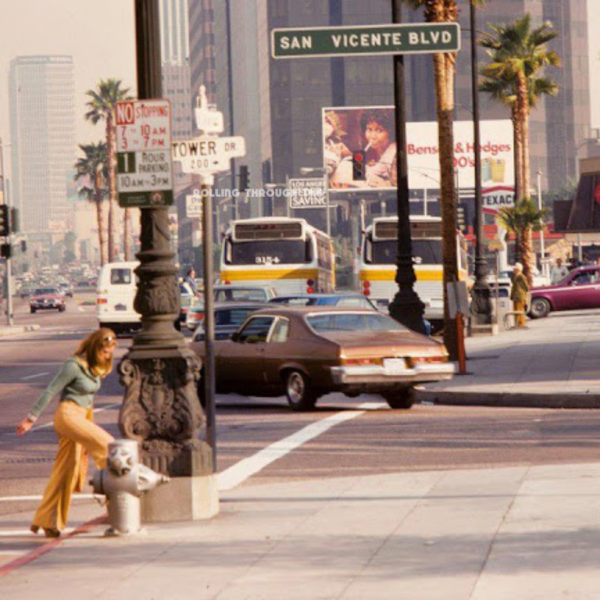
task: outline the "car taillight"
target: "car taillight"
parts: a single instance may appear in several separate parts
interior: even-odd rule
[[[309,279],[308,279],[306,283],[308,287],[313,287],[315,282],[313,281],[315,280]]]
[[[103,298],[97,298],[97,304],[107,304],[107,299]]]
[[[371,287],[370,281],[366,280],[365,279],[362,283],[364,289],[367,289]]]
[[[429,363],[442,363],[447,362],[448,358],[447,356],[431,356],[429,357],[412,357],[409,359],[412,364]]]
[[[378,358],[364,358],[350,359],[342,358],[341,363],[347,366],[358,366],[381,365],[384,359]]]
[[[306,292],[310,294],[314,293],[314,288],[309,286],[309,287],[306,288]]]
[[[229,281],[224,281],[223,284],[226,285],[231,285],[231,282]]]

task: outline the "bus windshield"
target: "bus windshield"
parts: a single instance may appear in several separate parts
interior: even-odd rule
[[[414,260],[416,264],[442,264],[442,245],[440,239],[413,239],[412,246]],[[394,240],[387,240],[383,241],[374,241],[372,248],[372,264],[392,265],[396,263],[397,253],[397,242]]]
[[[228,257],[228,264],[235,265],[253,265],[262,264],[266,265],[291,264],[303,264],[312,261],[311,253],[308,249],[310,244],[301,240],[255,240],[257,241],[239,242],[231,242],[231,250]]]

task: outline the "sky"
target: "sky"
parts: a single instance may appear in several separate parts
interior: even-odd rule
[[[6,145],[10,137],[8,90],[8,79],[11,59],[17,56],[32,55],[64,54],[73,56],[75,65],[77,115],[77,143],[86,143],[100,140],[103,136],[103,124],[92,126],[84,120],[86,98],[85,91],[94,88],[100,79],[114,78],[121,79],[127,87],[135,88],[135,47],[134,0],[104,0],[100,2],[89,0],[0,0],[0,135]]]
[[[15,0],[0,0],[0,135],[6,144],[10,138],[8,94],[8,76],[10,60],[18,55],[51,54],[66,54],[74,56],[77,100],[77,143],[96,141],[102,138],[102,125],[92,126],[83,119],[86,99],[85,91],[94,87],[101,78],[119,78],[135,93],[135,57],[134,0]],[[600,41],[600,0],[587,0],[590,30],[590,59],[592,111],[592,127],[600,128]]]

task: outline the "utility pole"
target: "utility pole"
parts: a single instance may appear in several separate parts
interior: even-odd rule
[[[7,181],[4,166],[3,143],[0,137],[0,174],[2,178],[2,191],[3,201],[8,208],[7,213],[7,218],[9,225],[9,231],[6,240],[9,247],[9,255],[12,250],[12,232],[15,226],[11,221],[13,215],[11,210],[11,206],[8,182]],[[6,280],[5,284],[6,298],[6,308],[7,324],[10,328],[14,323],[13,315],[12,282],[12,261],[10,255],[6,257],[5,268],[5,272]]]
[[[474,139],[474,159],[476,236],[475,255],[475,281],[471,292],[473,301],[471,307],[471,334],[493,334],[492,319],[491,291],[487,280],[488,268],[484,253],[483,211],[482,204],[480,123],[478,79],[478,67],[476,29],[476,9],[474,0],[470,0],[470,24],[472,95]]]
[[[398,285],[399,289],[389,307],[390,315],[399,322],[411,329],[420,333],[425,333],[424,314],[425,306],[414,290],[416,279],[413,263],[410,221],[410,213],[407,158],[406,149],[406,126],[404,76],[404,55],[398,54],[393,56],[394,66],[394,82],[395,120],[397,151],[396,155],[397,167],[398,240],[396,265],[397,269],[395,281]],[[392,0],[393,23],[401,23],[401,0]]]

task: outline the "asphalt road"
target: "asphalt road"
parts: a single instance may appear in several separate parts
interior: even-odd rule
[[[270,482],[278,480],[381,473],[414,470],[489,467],[510,465],[592,461],[599,459],[600,412],[592,411],[416,406],[410,411],[392,411],[376,396],[364,396],[354,399],[332,394],[322,399],[314,413],[292,414],[284,400],[218,396],[217,404],[218,467],[221,471],[318,421],[340,414],[353,418],[341,422],[272,463],[251,478],[251,483]],[[14,434],[16,423],[24,416],[65,359],[73,353],[79,341],[96,327],[94,306],[80,306],[81,300],[92,297],[76,295],[64,313],[52,312],[29,314],[26,302],[16,300],[16,324],[37,323],[42,328],[38,331],[0,339],[0,497],[41,493],[56,450],[56,438],[51,425],[54,403],[49,406],[33,431],[22,439]],[[117,418],[122,393],[117,374],[113,373],[105,382],[96,400],[96,420],[118,438]],[[0,501],[0,514],[32,509],[31,503]],[[123,338],[117,351],[117,360],[123,356],[132,340]],[[366,402],[374,404],[368,410],[354,412]]]

